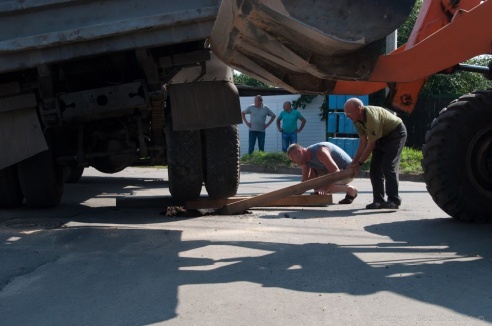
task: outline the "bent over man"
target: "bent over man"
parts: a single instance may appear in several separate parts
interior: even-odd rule
[[[399,165],[403,148],[407,138],[407,132],[405,126],[400,118],[390,111],[384,108],[375,106],[364,106],[361,100],[354,98],[347,100],[344,106],[344,111],[347,117],[352,120],[357,130],[360,139],[358,148],[351,164],[358,170],[364,163],[372,153],[370,168],[370,178],[373,189],[373,202],[365,207],[368,209],[379,209],[383,208],[398,209],[401,204],[401,199],[399,195]],[[387,201],[385,201],[385,191],[387,196]]]
[[[352,160],[349,155],[339,147],[334,144],[327,142],[321,142],[305,148],[298,144],[291,144],[287,150],[288,157],[295,163],[299,164],[302,170],[302,181],[304,181],[331,173],[337,172],[348,167]],[[357,189],[348,183],[353,182],[353,178],[349,178],[332,184],[328,184],[314,191],[319,194],[342,192],[346,193],[345,198],[338,202],[341,204],[351,204],[357,196]]]

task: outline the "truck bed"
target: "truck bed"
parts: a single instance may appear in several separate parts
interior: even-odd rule
[[[24,1],[0,0],[0,73],[21,70],[34,67],[40,64],[45,64],[108,53],[138,48],[149,48],[193,41],[209,37],[217,14],[220,1],[212,0],[163,1],[157,0],[115,0],[111,1],[75,0],[42,0]]]

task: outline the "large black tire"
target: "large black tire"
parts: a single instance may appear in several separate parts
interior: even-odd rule
[[[55,164],[50,151],[44,151],[33,156],[17,164],[19,183],[24,196],[26,205],[33,208],[51,208],[57,206],[60,202],[63,194],[64,184],[63,171],[61,167]]]
[[[240,162],[239,139],[238,129],[236,125],[232,126],[208,129],[202,130],[202,136],[204,147],[204,169],[205,186],[210,198],[226,198],[236,195],[239,184],[240,176]]]
[[[75,165],[67,167],[68,171],[68,175],[66,176],[65,183],[77,183],[80,179],[84,171],[85,168],[82,164],[81,166],[77,165]]]
[[[446,108],[442,110],[437,118],[432,122],[431,129],[427,132],[423,152],[423,161],[424,177],[428,190],[436,204],[448,214],[459,221],[483,223],[492,221],[492,90],[487,90],[465,95],[454,101]]]
[[[23,200],[23,195],[19,184],[16,165],[13,165],[6,168],[0,170],[0,208],[13,208],[17,207],[21,205]]]
[[[166,138],[168,165],[169,190],[173,198],[183,201],[199,198],[201,191],[203,182],[201,138],[200,131],[173,131],[169,117],[166,122]]]

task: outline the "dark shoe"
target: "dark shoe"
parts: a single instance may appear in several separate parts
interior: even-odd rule
[[[357,197],[357,193],[353,196],[346,194],[345,198],[339,201],[339,204],[351,204],[356,197]]]
[[[398,209],[399,207],[399,205],[391,201],[387,201],[383,203],[382,202],[381,208],[388,209]]]
[[[382,209],[383,207],[382,208],[383,203],[378,202],[374,202],[372,203],[367,205],[366,208],[367,209]]]

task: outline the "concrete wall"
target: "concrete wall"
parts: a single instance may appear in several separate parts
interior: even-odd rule
[[[307,121],[305,126],[302,132],[298,134],[298,143],[304,146],[308,146],[321,141],[326,141],[326,121],[320,121],[319,115],[321,106],[325,96],[317,96],[311,103],[307,105],[305,109],[299,108],[299,111]],[[276,120],[266,129],[265,152],[280,152],[282,149],[282,142],[281,135],[276,126]],[[277,96],[262,96],[264,105],[266,105],[278,116],[283,110],[282,106],[285,101],[297,100],[300,95],[281,95]],[[239,131],[241,151],[241,156],[248,153],[248,128],[244,123],[239,125]],[[249,97],[241,97],[240,100],[242,110],[253,103],[254,96]],[[258,150],[257,143],[254,151]],[[249,121],[249,114],[246,116]],[[300,120],[297,124],[300,125]]]

